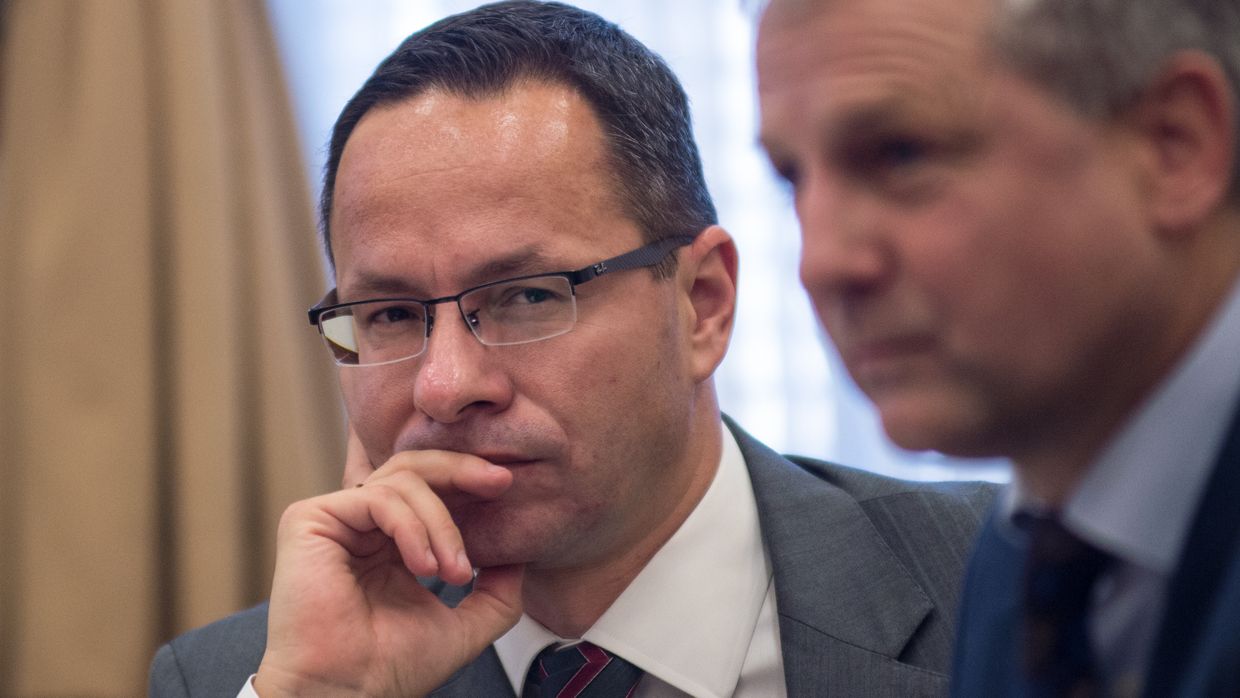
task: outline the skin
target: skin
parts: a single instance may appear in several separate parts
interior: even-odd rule
[[[775,0],[762,19],[757,48],[762,141],[777,171],[790,183],[802,229],[801,278],[854,380],[876,405],[888,435],[903,447],[962,455],[1010,457],[1031,493],[1051,503],[1062,502],[1102,444],[1192,342],[1238,273],[1240,253],[1235,211],[1223,198],[1230,178],[1233,104],[1219,65],[1201,54],[1179,55],[1131,111],[1109,122],[1093,122],[1003,64],[985,38],[995,9],[992,0]]]
[[[578,288],[578,320],[572,332],[537,343],[498,347],[481,346],[452,305],[439,306],[428,349],[415,359],[387,366],[342,369],[340,377],[353,432],[342,491],[292,506],[281,523],[268,646],[255,686],[264,695],[346,692],[371,695],[413,695],[428,692],[508,629],[524,611],[560,636],[577,637],[599,617],[692,510],[712,480],[719,458],[721,430],[711,377],[731,336],[737,254],[726,232],[712,226],[679,253],[677,274],[662,281],[645,269],[605,276]],[[640,230],[618,205],[608,176],[602,131],[588,104],[569,88],[535,82],[519,84],[496,96],[471,100],[436,90],[366,114],[346,145],[337,180],[332,225],[339,294],[343,301],[395,295],[428,298],[449,295],[479,283],[526,274],[578,268],[641,246]],[[472,567],[482,568],[473,592],[457,610],[447,609],[417,583],[413,575],[437,575],[452,583],[469,582]]]

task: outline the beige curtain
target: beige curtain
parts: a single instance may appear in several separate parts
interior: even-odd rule
[[[148,662],[157,642],[260,600],[268,593],[276,521],[287,502],[337,486],[344,423],[330,365],[303,313],[324,288],[308,194],[277,56],[262,0],[6,0],[6,33],[0,65],[0,534],[0,696],[143,695]]]

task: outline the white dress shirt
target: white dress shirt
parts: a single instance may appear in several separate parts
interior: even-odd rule
[[[778,698],[786,695],[770,563],[761,539],[756,503],[745,463],[732,434],[725,426],[721,461],[715,478],[695,510],[595,624],[580,638],[608,650],[646,671],[633,698],[694,697]],[[550,643],[578,640],[560,638],[524,614],[515,627],[494,643],[502,665],[518,696],[535,655]]]
[[[1226,298],[1199,340],[1091,465],[1062,512],[1063,525],[1079,537],[1115,557],[1118,563],[1099,581],[1090,633],[1101,668],[1117,695],[1139,695],[1164,605],[1167,587],[1182,552],[1204,487],[1210,476],[1240,394],[1240,287],[1238,283]],[[1006,501],[1007,514],[1042,508],[1026,494],[1017,476]]]
[[[733,435],[724,426],[721,461],[712,483],[695,509],[598,621],[580,638],[562,639],[526,615],[493,645],[518,697],[533,658],[550,643],[586,640],[621,657],[646,671],[632,698],[698,697],[703,698],[784,698],[786,694],[770,561],[761,539],[756,503],[745,462]],[[237,698],[257,698],[250,678]]]

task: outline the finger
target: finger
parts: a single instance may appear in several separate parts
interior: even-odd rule
[[[465,550],[462,536],[445,503],[417,474],[402,470],[394,470],[376,474],[369,479],[363,489],[386,488],[400,496],[423,528],[431,550],[436,560],[438,574],[443,580],[453,584],[465,584],[472,579],[472,567]]]
[[[404,564],[414,575],[433,576],[440,572],[439,560],[432,551],[426,527],[402,495],[389,486],[373,486],[339,491],[300,503],[291,523],[291,535],[310,541],[317,538],[331,541],[357,559],[373,553],[375,549],[373,532],[378,531],[394,542]]]
[[[349,429],[347,451],[342,483],[344,488],[354,487],[367,479],[375,470],[367,455],[364,447],[354,428],[350,422]]]
[[[395,454],[369,477],[380,477],[398,471],[407,470],[415,473],[434,490],[445,496],[462,493],[484,499],[493,499],[503,494],[512,485],[513,477],[510,470],[469,454],[438,450],[423,450],[419,451],[402,451]]]
[[[471,651],[480,651],[512,627],[520,618],[523,608],[521,595],[524,573],[524,565],[508,565],[480,569],[471,592],[461,602],[455,610],[469,634],[468,642]]]

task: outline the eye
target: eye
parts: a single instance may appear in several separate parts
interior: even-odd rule
[[[898,168],[914,165],[924,160],[930,151],[929,146],[920,140],[913,138],[898,137],[882,141],[876,146],[873,159],[875,163],[881,167]]]
[[[531,304],[536,304],[544,302],[551,299],[553,295],[548,289],[537,288],[526,288],[520,290],[516,296],[516,300]]]
[[[507,306],[537,305],[562,300],[564,295],[550,288],[531,285],[524,285],[505,288],[498,305]]]
[[[406,303],[379,303],[368,309],[364,316],[364,326],[378,326],[383,325],[392,326],[404,323],[421,322],[422,317],[421,306]]]
[[[371,324],[390,323],[397,323],[409,320],[412,316],[408,308],[399,306],[391,306],[380,310],[372,315]]]
[[[895,167],[914,165],[930,156],[932,150],[929,144],[922,140],[914,139],[900,139],[889,141],[883,147],[883,159]]]
[[[873,133],[861,135],[844,143],[838,163],[853,181],[871,188],[876,192],[910,204],[929,201],[945,182],[957,154],[950,146],[950,142],[941,138],[933,139],[909,130],[885,129]]]
[[[777,181],[790,191],[796,190],[801,175],[799,170],[795,164],[788,160],[772,158],[768,160],[772,171]]]

